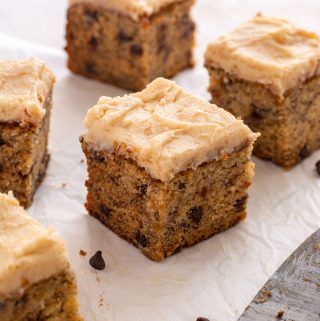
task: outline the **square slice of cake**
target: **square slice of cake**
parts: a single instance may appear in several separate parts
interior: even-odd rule
[[[20,205],[10,192],[9,194],[0,194],[0,321],[83,321],[78,314],[78,303],[76,298],[77,290],[74,276],[70,269],[62,239],[50,228],[46,228],[30,217]]]
[[[81,139],[82,147],[87,159],[89,177],[86,183],[88,190],[86,206],[88,212],[116,233],[138,247],[149,258],[158,261],[173,254],[183,247],[192,245],[234,225],[245,217],[246,211],[247,192],[253,176],[253,164],[250,159],[253,141],[258,137],[240,120],[224,110],[191,95],[171,81],[161,78],[157,78],[141,92],[117,98],[101,97],[96,106],[89,110],[85,122],[88,131]]]
[[[67,45],[66,50],[69,56],[68,65],[71,71],[92,78],[132,90],[141,90],[154,79],[161,76],[167,78],[172,77],[182,70],[194,66],[193,54],[195,25],[190,15],[190,11],[194,0],[84,0],[69,0],[67,31],[66,33]]]
[[[285,20],[258,15],[253,19],[209,45],[205,57],[205,63],[210,75],[210,91],[214,102],[236,116],[240,116],[251,129],[261,133],[261,137],[255,146],[254,154],[286,168],[292,167],[320,147],[320,39],[316,34],[298,28]]]
[[[52,101],[52,92],[55,81],[55,77],[52,72],[42,61],[35,59],[15,61],[8,61],[0,60],[0,192],[7,192],[12,190],[15,196],[25,208],[32,204],[33,196],[45,173],[49,157],[47,151],[47,145]]]

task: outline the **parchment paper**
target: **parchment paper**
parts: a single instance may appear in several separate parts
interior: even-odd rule
[[[30,214],[45,224],[54,226],[66,242],[72,266],[77,275],[82,312],[86,321],[195,321],[198,316],[204,316],[213,321],[235,321],[256,293],[288,255],[320,225],[320,180],[315,171],[315,162],[320,159],[319,151],[287,173],[271,163],[254,158],[256,165],[256,175],[250,191],[248,219],[234,228],[174,256],[161,263],[155,263],[147,259],[135,248],[119,238],[94,219],[87,215],[83,205],[87,194],[83,184],[86,178],[86,165],[78,139],[83,130],[82,122],[88,108],[95,104],[100,95],[114,96],[125,94],[123,90],[71,74],[65,67],[66,56],[61,48],[63,42],[64,1],[47,1],[56,7],[54,12],[63,12],[53,20],[48,8],[48,26],[42,26],[30,21],[30,16],[20,20],[24,13],[17,9],[17,17],[13,13],[13,6],[19,7],[19,0],[1,1],[0,8],[0,32],[0,59],[26,58],[34,55],[43,59],[53,68],[59,79],[54,93],[54,103],[49,146],[51,158],[46,178],[36,194],[33,206],[29,210]],[[259,1],[231,0],[225,1],[199,0],[194,12],[198,27],[197,68],[183,73],[174,79],[189,91],[208,100],[207,92],[208,80],[202,57],[208,42],[253,16],[258,11],[289,18],[302,26],[320,32],[320,3],[316,1]],[[96,272],[87,264],[90,257],[96,250],[102,250],[107,263],[106,271]],[[18,27],[11,32],[2,21],[16,22]],[[15,38],[7,34],[20,34],[25,22],[25,37]],[[89,252],[86,257],[79,256],[79,249]],[[35,44],[22,39],[36,40],[38,35],[40,44]],[[42,44],[52,41],[60,46],[45,46]],[[3,8],[9,8],[9,12],[5,16]],[[27,10],[38,10],[35,5]],[[52,21],[56,21],[57,26],[52,25]],[[21,6],[26,2],[20,0]]]

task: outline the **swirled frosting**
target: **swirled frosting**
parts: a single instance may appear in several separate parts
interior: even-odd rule
[[[195,97],[187,93],[173,82],[159,77],[146,87],[142,92],[114,98],[101,97],[96,105],[88,111],[85,121],[85,126],[88,130],[83,139],[97,150],[105,149],[119,153],[124,156],[135,160],[139,166],[144,168],[152,177],[164,181],[170,181],[178,172],[190,169],[194,169],[201,164],[214,159],[219,159],[253,142],[257,137],[242,121],[237,119],[226,111],[208,102]]]
[[[309,78],[320,74],[320,69],[319,65],[320,57],[320,38],[314,33],[300,29],[285,20],[267,17],[260,15],[256,15],[253,19],[209,45],[205,55],[206,65],[222,69],[242,79],[263,84],[269,86],[274,94],[281,96],[289,89],[294,87]]]
[[[0,60],[0,121],[13,121],[30,123],[36,125],[41,121],[46,111],[44,107],[45,100],[52,88],[55,81],[55,77],[51,70],[47,67],[45,63],[37,59],[31,59],[27,60],[15,61]]]
[[[0,296],[5,298],[21,294],[28,287],[34,283],[48,278],[63,271],[69,267],[63,242],[56,234],[52,228],[47,228],[41,225],[27,214],[23,208],[19,206],[19,202],[10,194],[0,194]]]
[[[137,20],[142,16],[149,16],[157,12],[164,7],[172,3],[177,2],[181,2],[185,0],[69,0],[69,4],[70,6],[74,4],[81,3],[90,3],[100,5],[110,9],[118,11],[130,16],[135,20]]]

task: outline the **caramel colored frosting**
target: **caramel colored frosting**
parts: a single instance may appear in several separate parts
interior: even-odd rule
[[[47,228],[41,225],[27,214],[23,208],[19,206],[19,202],[10,194],[0,194],[0,297],[6,298],[20,294],[27,288],[34,283],[51,277],[51,276],[61,272],[69,267],[63,242],[51,228]]]
[[[77,3],[90,3],[100,5],[105,7],[111,9],[121,12],[132,17],[134,20],[138,20],[142,16],[149,16],[157,12],[164,7],[170,4],[176,2],[180,2],[184,0],[69,0],[69,4],[70,6]]]
[[[41,61],[37,59],[29,59],[31,60],[13,61],[0,60],[0,121],[14,121],[26,123],[37,124],[41,121],[46,112],[44,106],[45,99],[52,89],[55,80],[55,76],[47,66]]]
[[[239,120],[226,111],[208,102],[195,97],[187,93],[173,82],[162,78],[158,78],[150,84],[142,92],[114,98],[101,97],[96,105],[88,111],[85,121],[85,127],[89,130],[83,139],[97,150],[105,149],[119,153],[125,157],[135,160],[139,166],[143,168],[154,178],[165,182],[170,180],[179,172],[189,169],[194,169],[203,163],[214,159],[218,160],[252,142],[256,139],[257,134],[252,133],[250,129]]]
[[[269,86],[273,93],[277,95],[282,96],[288,89],[293,88],[309,78],[320,74],[319,62],[320,58],[320,38],[314,33],[297,28],[286,20],[277,19],[258,15],[253,19],[209,45],[205,55],[206,65],[209,67],[221,68],[225,71],[234,75],[241,79],[260,83]]]

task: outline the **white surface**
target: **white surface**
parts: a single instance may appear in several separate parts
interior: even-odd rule
[[[86,164],[79,161],[84,158],[77,138],[83,130],[82,124],[87,108],[92,106],[100,95],[120,95],[125,91],[70,74],[65,67],[65,55],[60,49],[63,45],[64,1],[0,0],[0,58],[25,58],[32,55],[45,59],[58,75],[59,81],[55,90],[50,147],[51,159],[46,179],[36,195],[34,204],[30,211],[32,215],[44,223],[53,225],[66,241],[74,269],[77,273],[82,311],[86,321],[165,321],[193,321],[200,315],[215,321],[235,321],[260,288],[289,254],[320,225],[320,178],[315,174],[314,165],[320,158],[319,151],[288,173],[269,163],[256,159],[256,175],[250,194],[248,219],[232,229],[168,259],[161,263],[154,263],[145,258],[133,247],[110,232],[95,220],[88,216],[83,206],[86,194],[84,183],[86,176]],[[283,17],[290,17],[293,22],[320,32],[320,3],[316,1],[259,1],[229,0],[223,1],[199,0],[195,12],[199,34],[197,53],[199,63],[196,69],[183,73],[176,78],[179,84],[197,95],[208,98],[206,90],[208,82],[206,71],[202,67],[202,55],[208,41],[225,32],[259,11]],[[107,270],[95,273],[88,265],[88,258],[98,249],[102,250],[107,263]],[[78,255],[79,249],[86,250],[89,255],[83,258]],[[8,34],[24,39],[12,39]],[[27,44],[26,40],[34,42],[38,45]]]

